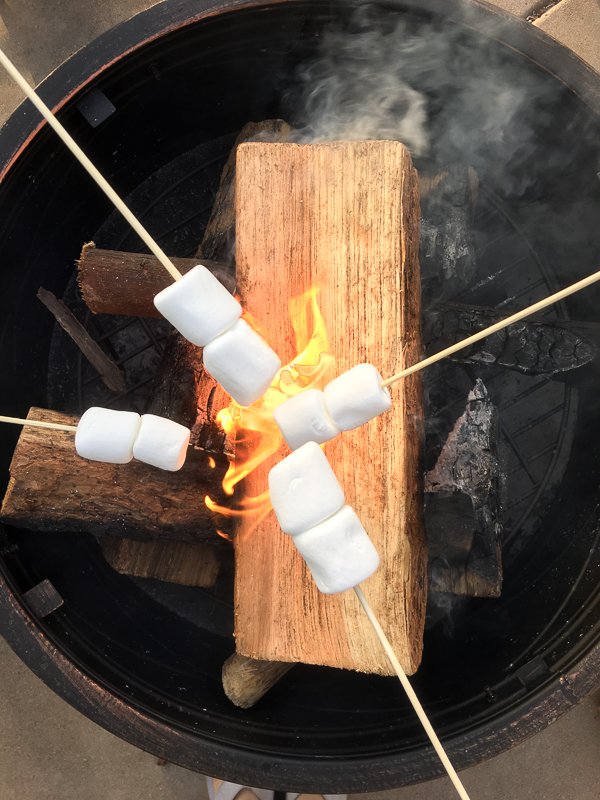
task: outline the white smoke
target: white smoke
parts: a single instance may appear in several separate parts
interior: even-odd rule
[[[464,26],[439,22],[416,24],[401,16],[381,16],[368,5],[360,9],[350,23],[325,30],[316,58],[299,68],[294,88],[288,92],[287,103],[302,134],[302,140],[316,142],[343,140],[389,139],[404,142],[414,159],[424,159],[446,168],[458,164],[471,165],[482,178],[490,170],[507,191],[523,192],[531,178],[521,169],[537,145],[534,131],[547,113],[545,106],[550,89],[505,48],[499,48],[493,37],[475,36]]]

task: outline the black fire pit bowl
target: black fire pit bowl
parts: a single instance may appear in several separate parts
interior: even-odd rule
[[[493,242],[485,217],[502,218],[541,276],[505,305],[508,312],[600,268],[599,77],[565,49],[525,23],[494,12],[489,5],[454,0],[390,2],[369,6],[367,22],[351,3],[310,1],[268,2],[167,0],[110,32],[76,54],[42,84],[40,93],[121,195],[128,196],[172,255],[188,255],[200,239],[229,146],[245,122],[280,117],[302,127],[301,67],[314,58],[330,26],[359,33],[374,22],[385,32],[405,22],[407,33],[431,37],[431,68],[407,76],[426,97],[432,148],[414,161],[424,171],[459,162],[473,166],[479,175],[481,212],[476,220],[480,290],[469,302],[503,306],[522,270],[485,296],[485,270],[516,269],[504,239]],[[221,687],[221,667],[233,650],[230,576],[223,575],[215,591],[163,586],[118,575],[103,560],[98,540],[87,534],[46,534],[4,527],[1,535],[0,630],[20,657],[59,695],[105,728],[145,750],[196,771],[247,784],[286,790],[339,793],[381,790],[430,779],[444,772],[396,679],[297,665],[252,709],[242,710],[229,703]],[[532,490],[523,478],[522,493],[506,511],[505,579],[501,599],[454,599],[427,622],[423,663],[412,682],[452,760],[459,769],[499,753],[540,730],[592,691],[600,681],[600,574],[598,555],[600,462],[597,373],[593,367],[561,384],[560,419],[547,468]],[[62,297],[83,244],[95,237],[105,246],[136,250],[140,245],[112,215],[112,207],[29,103],[25,101],[0,133],[0,411],[24,417],[31,405],[48,407],[53,319],[35,296],[40,284]],[[135,199],[137,189],[192,153],[207,183],[180,213],[181,235]],[[52,581],[65,603],[46,618],[37,618],[22,595],[45,578]],[[593,287],[570,299],[553,314],[597,323],[600,291]],[[3,486],[19,431],[6,425],[0,431]],[[512,408],[520,403],[523,430],[538,413],[537,400],[526,406],[527,382],[504,420],[510,428]],[[94,128],[78,107],[83,98],[99,113],[110,102],[116,110]],[[462,108],[482,85],[489,100],[474,103],[478,126]],[[487,70],[507,76],[505,94],[494,96]],[[432,46],[450,31],[447,49]]]

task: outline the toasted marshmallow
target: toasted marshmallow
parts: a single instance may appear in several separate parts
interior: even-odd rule
[[[379,555],[355,512],[350,506],[344,505],[339,511],[319,524],[292,537],[297,548],[304,559],[320,591],[329,594],[342,592],[359,584],[375,572],[379,563]]]
[[[277,371],[281,368],[281,361],[275,353],[244,320],[239,319],[233,326],[204,346],[203,357],[204,366],[208,372],[240,406],[248,406],[260,398],[268,388]]]
[[[164,470],[171,471],[177,471],[182,467],[185,461],[190,437],[190,429],[166,418],[150,414],[146,414],[141,417],[141,425],[136,439],[133,446],[133,456],[139,460]]]
[[[292,397],[277,407],[273,412],[273,416],[288,446],[293,450],[310,441],[322,444],[336,437],[340,432],[339,428],[334,424],[327,409],[323,392],[316,389],[309,389]]]
[[[154,299],[154,305],[163,316],[180,332],[182,336],[196,346],[204,346],[231,327],[242,314],[242,307],[212,273],[203,266],[199,264],[182,277],[157,294]]]
[[[134,412],[122,411],[98,407],[93,407],[84,412],[79,422],[75,436],[75,445],[76,451],[81,457],[91,460],[119,464],[129,463],[133,457],[133,447],[141,425],[140,415]]]
[[[317,443],[308,442],[285,458],[270,470],[268,481],[271,502],[280,526],[284,532],[292,535],[300,533],[318,524],[337,512],[344,503],[344,493],[325,455]]]
[[[383,379],[375,367],[369,364],[361,364],[354,367],[329,383],[324,390],[325,404],[334,424],[342,431],[346,431],[359,427],[390,408],[391,404],[391,398],[388,389],[381,386]]]

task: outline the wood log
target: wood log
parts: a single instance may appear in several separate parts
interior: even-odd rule
[[[210,587],[215,584],[221,563],[217,550],[211,545],[202,543],[190,544],[179,542],[141,542],[108,535],[103,538],[102,551],[106,560],[117,572],[138,577],[149,577],[183,585],[201,587]]]
[[[204,369],[201,350],[174,333],[168,341],[155,378],[151,401],[145,411],[174,420],[191,428],[191,445],[215,456],[224,454],[232,459],[235,451],[235,438],[225,433],[216,421],[217,413],[229,404],[230,398]],[[100,251],[92,245],[85,245],[79,264],[79,279],[84,298],[93,311],[148,316],[158,315],[153,303],[153,296],[168,284],[168,277],[158,261],[148,256]],[[136,546],[126,539],[114,538],[105,543],[107,561],[120,572],[144,576],[151,568],[153,577],[176,582],[192,581],[192,585],[213,586],[217,576],[219,561],[216,551],[176,543],[157,542]],[[209,259],[212,253],[224,252],[234,226],[235,153],[237,145],[246,138],[287,136],[290,128],[280,120],[246,125],[235,143],[224,170],[212,213],[196,259],[176,259],[180,271],[186,272],[200,261],[211,270],[232,293],[236,289],[232,270]],[[113,305],[113,297],[118,297],[118,306]]]
[[[190,449],[186,462],[179,472],[167,472],[135,460],[122,466],[86,460],[78,456],[74,447],[74,433],[24,426],[10,466],[10,480],[0,514],[4,522],[32,530],[89,532],[97,534],[110,533],[143,541],[168,539],[193,543],[201,541],[221,542],[216,530],[224,530],[225,523],[205,506],[204,497],[208,492],[220,503],[227,502],[220,485],[229,464],[224,457],[212,469],[205,454]],[[32,407],[28,418],[77,426],[78,417]]]
[[[237,706],[243,708],[250,708],[280,679],[292,668],[295,664],[275,661],[265,661],[247,657],[234,653],[224,664],[222,672],[222,683],[226,695]]]
[[[78,265],[78,283],[84,301],[93,313],[99,313],[158,318],[161,316],[153,302],[155,295],[173,282],[158,258],[150,255],[98,249],[92,241],[83,246]],[[217,264],[203,258],[202,263],[215,274],[231,293],[235,288],[234,271],[223,264]],[[174,265],[184,274],[199,263],[199,259],[171,258]]]
[[[314,145],[242,143],[237,156],[236,243],[237,283],[245,308],[264,324],[267,339],[286,364],[295,356],[294,338],[288,311],[288,301],[319,285],[318,299],[336,361],[336,375],[365,360],[376,365],[383,375],[390,375],[420,358],[420,287],[418,261],[419,211],[416,175],[406,148],[395,142],[357,142]],[[420,377],[415,375],[393,390],[393,409],[359,429],[342,435],[324,447],[349,503],[356,511],[382,558],[381,566],[363,587],[406,672],[412,674],[420,662],[426,598],[426,547],[422,521],[422,398]],[[236,569],[235,602],[237,652],[257,659],[307,662],[391,675],[386,658],[353,592],[330,596],[319,594],[290,537],[282,533],[272,511],[254,531],[243,521],[235,534]],[[249,496],[265,491],[268,469],[288,451],[284,451],[248,476],[239,489]]]

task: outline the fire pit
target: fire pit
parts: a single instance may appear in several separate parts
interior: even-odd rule
[[[426,99],[430,144],[414,161],[422,173],[461,163],[476,170],[480,190],[470,232],[477,263],[465,282],[424,280],[428,306],[448,301],[514,311],[598,269],[600,78],[569,53],[531,26],[500,16],[482,3],[405,2],[374,4],[366,21],[353,4],[289,1],[268,3],[162,3],[106,35],[75,56],[44,83],[41,93],[85,150],[172,255],[190,256],[202,236],[222,166],[237,132],[250,120],[282,117],[301,127],[310,117],[299,90],[329,28],[361,35],[375,19],[383,37],[401,29],[430,43],[428,69],[408,71],[404,79]],[[307,791],[372,791],[425,780],[443,772],[395,679],[301,665],[294,668],[253,709],[239,710],[226,699],[221,686],[221,666],[232,652],[231,571],[223,573],[214,591],[139,582],[117,574],[104,562],[97,539],[87,534],[43,534],[5,527],[1,534],[0,631],[29,666],[62,697],[103,726],[136,745],[189,768],[253,785]],[[481,376],[500,412],[500,424],[509,449],[503,589],[499,599],[455,599],[431,609],[422,664],[412,682],[455,765],[462,768],[496,754],[544,727],[596,687],[600,679],[600,634],[597,545],[600,456],[595,444],[597,364],[593,358],[583,367],[552,377],[520,373],[484,363],[445,364],[428,377],[430,459],[442,448],[441,432],[462,413],[467,395]],[[0,136],[1,295],[0,404],[3,413],[23,416],[32,404],[78,413],[84,405],[112,400],[54,336],[51,318],[35,296],[39,286],[72,297],[73,264],[87,240],[112,249],[136,250],[139,245],[54,136],[27,103],[10,120]],[[118,402],[140,403],[163,331],[134,323],[118,331],[115,320],[105,319],[102,334],[117,349],[126,348],[134,393]],[[595,322],[599,290],[593,287],[558,306],[547,318]],[[26,593],[46,578],[50,579],[65,603],[45,617]],[[1,429],[4,483],[18,432]],[[106,109],[106,98],[117,109],[98,125],[90,108]]]

